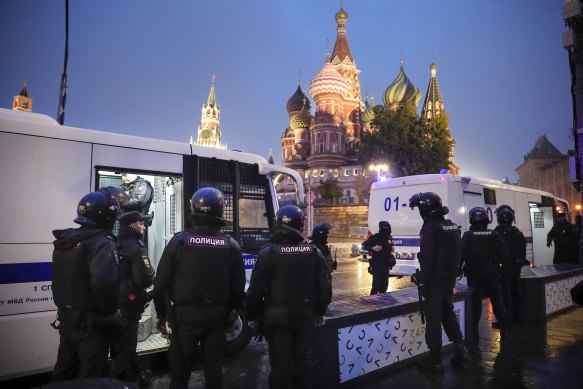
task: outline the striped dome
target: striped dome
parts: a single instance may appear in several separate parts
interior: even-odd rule
[[[305,98],[303,107],[302,107],[301,111],[290,120],[290,127],[295,130],[296,129],[302,129],[309,128],[311,123],[311,115],[309,109],[309,102],[307,98]]]
[[[300,111],[304,104],[304,99],[307,99],[308,110],[310,110],[310,101],[306,97],[301,88],[301,84],[299,83],[297,88],[294,94],[290,98],[287,102],[286,109],[288,113]]]
[[[389,107],[397,104],[402,105],[410,101],[414,101],[416,106],[419,103],[421,96],[420,90],[409,80],[404,71],[403,66],[403,61],[401,60],[400,70],[396,78],[391,85],[388,86],[383,96],[383,99],[385,106]]]
[[[348,89],[344,79],[328,61],[311,81],[309,88],[310,95],[315,99],[318,95],[325,93],[335,93],[340,95],[343,97],[348,94]]]

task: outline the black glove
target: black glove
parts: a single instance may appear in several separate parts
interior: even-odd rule
[[[333,261],[333,264],[332,269],[334,270],[338,269],[337,268],[338,263],[336,259]]]
[[[372,268],[370,265],[367,269],[368,273],[372,275],[373,274],[372,269]]]

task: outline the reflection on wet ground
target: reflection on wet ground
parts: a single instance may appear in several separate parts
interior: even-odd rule
[[[449,363],[452,352],[444,353],[445,373],[441,376],[434,376],[421,373],[413,366],[405,367],[354,387],[356,388],[496,388],[558,388],[562,389],[583,388],[583,309],[576,309],[555,316],[544,322],[515,325],[511,336],[500,343],[499,332],[491,328],[491,317],[488,307],[484,307],[480,330],[480,339],[478,347],[471,350],[472,363],[464,368],[453,368]],[[269,371],[269,363],[266,344],[253,342],[243,353],[224,361],[225,388],[268,388],[267,379]],[[192,375],[189,388],[204,388],[204,376],[198,364]],[[155,388],[166,388],[170,381],[166,374],[155,378],[150,387]]]

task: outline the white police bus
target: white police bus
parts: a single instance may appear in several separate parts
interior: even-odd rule
[[[515,212],[515,224],[525,235],[527,242],[527,259],[535,266],[552,265],[553,249],[546,246],[546,236],[552,227],[555,213],[560,210],[568,210],[567,202],[547,192],[505,184],[496,180],[446,174],[428,174],[395,178],[372,184],[369,204],[368,223],[370,233],[378,232],[378,221],[387,220],[391,223],[396,262],[391,273],[397,275],[411,275],[419,266],[417,255],[419,248],[419,233],[423,222],[417,210],[408,207],[410,196],[420,192],[434,192],[441,197],[443,205],[449,207],[449,214],[445,216],[462,227],[462,232],[469,229],[469,212],[472,208],[480,206],[486,208],[491,223],[488,228],[495,228],[496,224],[495,209],[504,204],[511,206]]]
[[[269,163],[262,157],[246,153],[196,146],[188,144],[61,126],[53,119],[44,115],[0,109],[0,256],[0,381],[52,370],[57,355],[58,333],[49,325],[56,317],[56,308],[52,301],[51,280],[52,230],[75,226],[76,206],[85,194],[107,185],[120,186],[122,172],[137,174],[150,182],[154,189],[154,198],[150,210],[154,215],[147,241],[151,261],[156,267],[166,243],[177,232],[187,227],[191,194],[200,187],[209,186],[222,190],[227,200],[225,211],[226,226],[223,230],[238,241],[243,249],[248,281],[260,247],[266,243],[278,206],[274,184],[283,177],[295,183],[295,199],[298,204],[303,204],[303,187],[301,178],[295,171]],[[154,315],[152,304],[143,316],[140,328],[138,352],[146,353],[167,348],[167,342],[156,333],[153,323]],[[228,351],[235,352],[245,347],[251,336],[243,312],[227,335]]]

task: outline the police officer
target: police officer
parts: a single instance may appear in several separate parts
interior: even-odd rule
[[[140,212],[145,217],[147,222],[150,223],[153,216],[148,214],[150,206],[153,200],[153,189],[149,181],[135,174],[127,173],[121,173],[122,181],[121,190],[125,192],[129,197],[129,202],[123,209],[125,212],[136,211]]]
[[[142,240],[146,229],[144,216],[136,210],[121,215],[119,219],[120,226],[118,234],[118,251],[120,255],[120,283],[119,304],[121,315],[121,321],[116,340],[112,348],[112,354],[113,358],[111,370],[112,377],[129,381],[137,381],[141,385],[148,384],[152,373],[148,370],[141,368],[138,364],[136,352],[139,320],[150,300],[150,295],[147,290],[153,283],[155,272],[149,258],[147,249]]]
[[[478,325],[481,317],[482,307],[482,300],[487,294],[492,304],[501,334],[501,338],[507,337],[509,329],[508,316],[502,295],[501,286],[501,278],[510,266],[510,259],[506,245],[499,234],[487,228],[489,222],[487,211],[481,207],[476,207],[471,209],[469,213],[470,227],[469,231],[465,232],[462,238],[462,256],[460,265],[464,270],[469,285],[472,289],[472,328],[476,343],[479,338]]]
[[[419,285],[425,300],[424,308],[426,320],[425,340],[430,352],[430,357],[420,362],[418,368],[433,373],[443,373],[443,365],[441,357],[442,339],[441,325],[454,345],[455,354],[451,361],[452,365],[458,366],[470,360],[464,345],[461,330],[454,311],[452,299],[460,257],[460,227],[444,217],[449,211],[447,207],[442,206],[441,198],[433,192],[417,193],[409,199],[410,208],[417,207],[424,222],[420,232],[420,250],[418,257],[421,269],[418,277],[415,281]]]
[[[127,197],[118,188],[108,187],[88,194],[81,199],[77,207],[77,218],[73,221],[82,227],[52,231],[55,236],[52,271],[52,286],[53,298],[58,310],[58,319],[53,325],[59,330],[60,340],[57,358],[52,377],[53,382],[82,378],[106,377],[107,373],[107,362],[113,329],[119,319],[117,300],[118,278],[118,254],[114,237],[111,232],[119,212]]]
[[[561,263],[578,262],[578,258],[575,254],[575,249],[577,242],[573,226],[567,221],[566,212],[562,211],[557,213],[556,219],[556,223],[552,228],[547,235],[547,247],[550,247],[553,242],[555,247],[553,261],[554,264]]]
[[[391,224],[387,221],[379,221],[379,232],[372,235],[360,245],[364,250],[371,251],[372,255],[369,262],[370,266],[369,271],[372,275],[372,286],[370,294],[386,293],[389,281],[389,271],[395,264],[395,259],[392,253],[393,247],[391,233]]]
[[[208,187],[197,190],[192,196],[191,205],[193,228],[177,233],[170,241],[162,254],[154,284],[154,301],[157,314],[157,325],[164,333],[167,322],[171,328],[170,343],[168,355],[171,374],[170,388],[187,388],[192,369],[195,351],[199,342],[201,346],[206,388],[221,388],[223,384],[222,363],[225,344],[225,329],[231,312],[238,309],[244,297],[245,273],[241,249],[234,239],[220,232],[220,227],[225,225],[223,214],[225,200],[222,191]]]
[[[504,274],[501,280],[502,284],[502,290],[504,303],[511,320],[519,322],[522,318],[522,304],[520,289],[520,280],[521,268],[530,263],[526,258],[526,240],[523,234],[517,227],[512,225],[515,219],[514,212],[510,206],[506,205],[502,205],[496,209],[497,227],[493,230],[501,236],[507,246],[510,257],[510,266]]]
[[[325,259],[330,274],[337,268],[337,263],[336,259],[333,259],[331,253],[328,243],[327,239],[331,229],[333,228],[333,224],[325,222],[317,225],[313,229],[312,234],[309,238],[314,245],[320,250]]]
[[[331,299],[331,285],[327,267],[321,252],[314,246],[305,242],[302,233],[304,225],[304,212],[296,205],[287,205],[278,210],[276,217],[276,223],[268,244],[261,249],[255,266],[253,270],[247,296],[248,319],[255,322],[259,318],[263,322],[266,338],[268,342],[271,368],[269,379],[271,388],[311,388],[311,344],[315,326],[323,325],[323,316]]]

